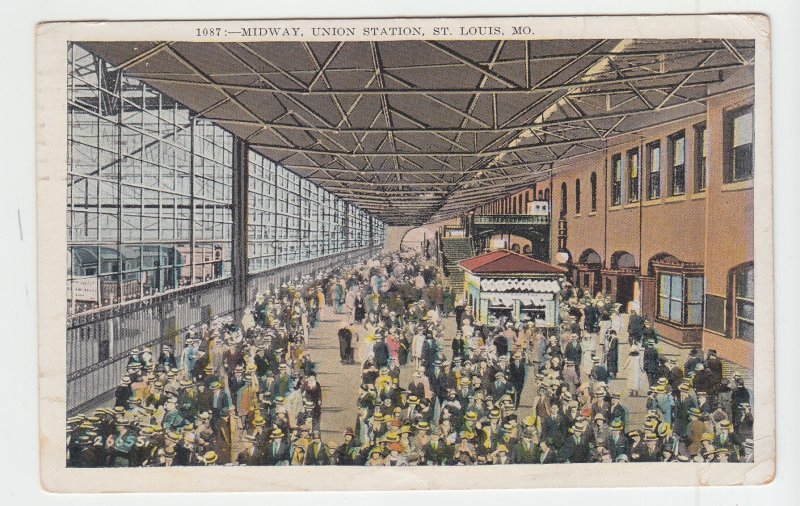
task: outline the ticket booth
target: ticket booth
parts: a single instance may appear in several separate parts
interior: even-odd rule
[[[532,321],[539,327],[556,327],[559,323],[558,296],[566,275],[566,270],[508,250],[498,250],[461,261],[459,265],[464,271],[464,295],[473,310],[473,317],[486,324],[495,324],[504,316],[518,322]]]

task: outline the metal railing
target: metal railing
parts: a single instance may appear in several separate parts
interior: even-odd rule
[[[549,217],[545,215],[478,215],[474,217],[474,225],[532,225],[549,224]]]
[[[149,346],[156,357],[162,344],[171,344],[178,353],[183,347],[183,339],[190,325],[199,325],[215,317],[234,314],[231,278],[210,283],[70,318],[67,322],[67,370],[66,405],[68,413],[74,414],[103,401],[118,384],[125,372],[131,349]],[[324,268],[351,265],[376,255],[383,249],[378,245],[327,256],[250,275],[248,279],[248,299],[254,299],[256,292],[296,280],[305,275],[314,275]]]

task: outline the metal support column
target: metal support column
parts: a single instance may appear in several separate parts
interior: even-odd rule
[[[248,146],[246,142],[235,137],[233,147],[233,177],[232,216],[233,223],[232,238],[232,263],[231,270],[233,285],[232,283],[233,310],[235,322],[240,322],[245,308],[249,305],[249,296],[247,288],[248,258],[248,232],[247,228],[248,216],[248,192],[249,184],[248,157]]]

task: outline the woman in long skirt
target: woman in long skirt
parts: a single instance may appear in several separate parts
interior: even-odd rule
[[[631,396],[635,397],[639,396],[639,392],[647,388],[645,385],[646,377],[643,366],[643,354],[638,346],[634,344],[630,349],[627,361],[624,367],[627,377],[627,386]]]
[[[356,292],[355,298],[353,302],[354,308],[354,321],[359,324],[363,323],[366,313],[366,307],[365,302],[360,292]]]
[[[582,355],[580,367],[581,373],[587,377],[589,376],[593,367],[593,357],[597,351],[596,340],[594,335],[587,333],[585,333],[580,344],[581,344]]]

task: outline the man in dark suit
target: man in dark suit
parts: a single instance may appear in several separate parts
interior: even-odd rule
[[[540,441],[540,455],[539,462],[543,464],[553,464],[558,462],[558,456],[554,448],[554,442],[549,438],[545,438]]]
[[[466,358],[468,349],[467,343],[460,329],[456,334],[456,335],[452,342],[453,357],[454,361],[457,357]]]
[[[609,419],[612,423],[617,420],[621,421],[622,426],[622,430],[626,430],[628,413],[626,408],[620,404],[620,394],[615,392],[611,394],[611,402],[609,410]]]
[[[355,434],[352,428],[347,427],[344,436],[344,442],[337,448],[335,462],[339,465],[346,465],[351,466],[356,464],[358,453],[358,445],[354,437]]]
[[[512,360],[509,366],[509,370],[510,380],[515,390],[514,401],[517,408],[519,407],[521,395],[525,383],[526,371],[526,366],[525,361],[522,356],[522,352],[518,350],[514,352]]]
[[[606,383],[609,379],[609,375],[608,371],[600,362],[599,357],[593,357],[593,366],[591,370],[590,376],[593,381],[601,383]]]
[[[261,459],[259,452],[256,448],[256,436],[248,434],[245,434],[244,439],[245,447],[237,456],[236,460],[239,465],[254,466],[261,464]]]
[[[158,364],[163,370],[167,371],[171,369],[177,368],[177,360],[172,349],[171,345],[163,345],[161,354],[159,356],[158,360]]]
[[[578,422],[572,428],[573,433],[565,439],[564,444],[559,452],[560,462],[571,463],[586,463],[590,462],[591,456],[591,450],[588,437],[586,433],[587,426],[585,422]]]
[[[627,436],[629,446],[627,455],[628,454],[631,462],[638,461],[641,455],[645,450],[645,444],[642,439],[642,435],[640,431],[635,430],[628,433]]]
[[[331,463],[327,447],[321,443],[320,433],[316,431],[312,433],[312,438],[310,444],[309,444],[305,454],[305,465],[327,465]]]
[[[495,375],[495,380],[491,387],[491,395],[494,402],[498,402],[500,399],[502,397],[510,391],[511,386],[505,379],[503,372],[498,371]]]
[[[643,331],[644,333],[644,318],[638,314],[636,310],[631,310],[631,313],[629,319],[628,329],[629,343],[632,344],[641,342]]]
[[[290,458],[290,445],[285,441],[283,431],[277,428],[272,431],[270,436],[270,440],[267,445],[265,450],[265,460],[267,465],[288,465]]]
[[[609,333],[609,337],[607,345],[606,358],[606,368],[610,377],[615,378],[618,373],[619,353],[619,342],[616,331],[610,329]]]
[[[338,331],[338,335],[340,355],[340,360],[342,364],[349,362],[351,344],[353,335],[351,330],[348,327],[346,323],[342,323]]]
[[[453,449],[451,445],[447,445],[442,439],[441,435],[438,431],[431,434],[429,441],[423,445],[422,449],[424,457],[424,461],[429,465],[446,465],[452,460],[453,454]]]
[[[611,435],[608,441],[608,449],[613,460],[616,461],[619,456],[627,453],[629,442],[627,437],[623,434],[624,426],[620,420],[614,420],[611,424]]]
[[[133,393],[131,386],[131,380],[129,376],[124,376],[121,381],[120,385],[116,388],[115,393],[115,407],[121,406],[126,410],[130,409],[130,398],[132,397]]]
[[[389,350],[383,335],[379,335],[377,340],[373,346],[375,362],[378,367],[385,367],[388,365],[389,355]]]
[[[534,433],[532,429],[527,429],[522,433],[522,438],[513,448],[511,454],[511,461],[516,464],[529,464],[540,463],[541,451],[539,446],[534,439]]]
[[[715,395],[719,387],[723,381],[723,367],[722,362],[717,355],[716,350],[712,349],[708,351],[706,362],[706,368],[710,373],[712,380],[711,388],[708,390],[710,394]]]
[[[556,449],[561,448],[561,447],[566,436],[566,422],[558,407],[558,403],[554,403],[549,407],[550,414],[542,420],[542,440],[547,439],[551,441],[551,446],[554,445]]]
[[[684,365],[684,370],[686,374],[688,374],[695,371],[696,365],[703,362],[701,357],[698,357],[698,351],[696,348],[692,348],[689,353],[689,356],[687,360]]]
[[[211,424],[215,434],[219,429],[223,419],[233,407],[230,395],[223,389],[222,385],[218,380],[211,383],[212,397],[212,415]]]
[[[696,392],[707,392],[711,391],[714,383],[714,380],[711,373],[702,363],[698,363],[695,367],[695,373],[692,379],[692,384]]]
[[[644,352],[643,363],[643,368],[648,377],[649,385],[652,386],[657,383],[660,363],[659,362],[659,356],[658,352],[654,346],[654,341],[647,341],[646,348]]]
[[[658,442],[659,443],[657,435],[654,433],[646,433],[644,447],[639,452],[632,456],[633,460],[640,462],[659,462],[661,453]]]
[[[437,360],[434,364],[434,372],[430,380],[430,387],[433,395],[439,399],[440,403],[443,402],[447,393],[447,376],[443,369],[441,360]]]
[[[430,379],[433,375],[434,371],[434,362],[437,360],[438,352],[437,346],[431,334],[426,334],[425,339],[422,346],[421,355],[422,364],[425,368],[425,373]]]
[[[575,364],[575,368],[580,376],[580,366],[582,355],[582,350],[580,342],[578,336],[573,334],[570,341],[565,348],[564,355],[566,360],[571,360]]]

